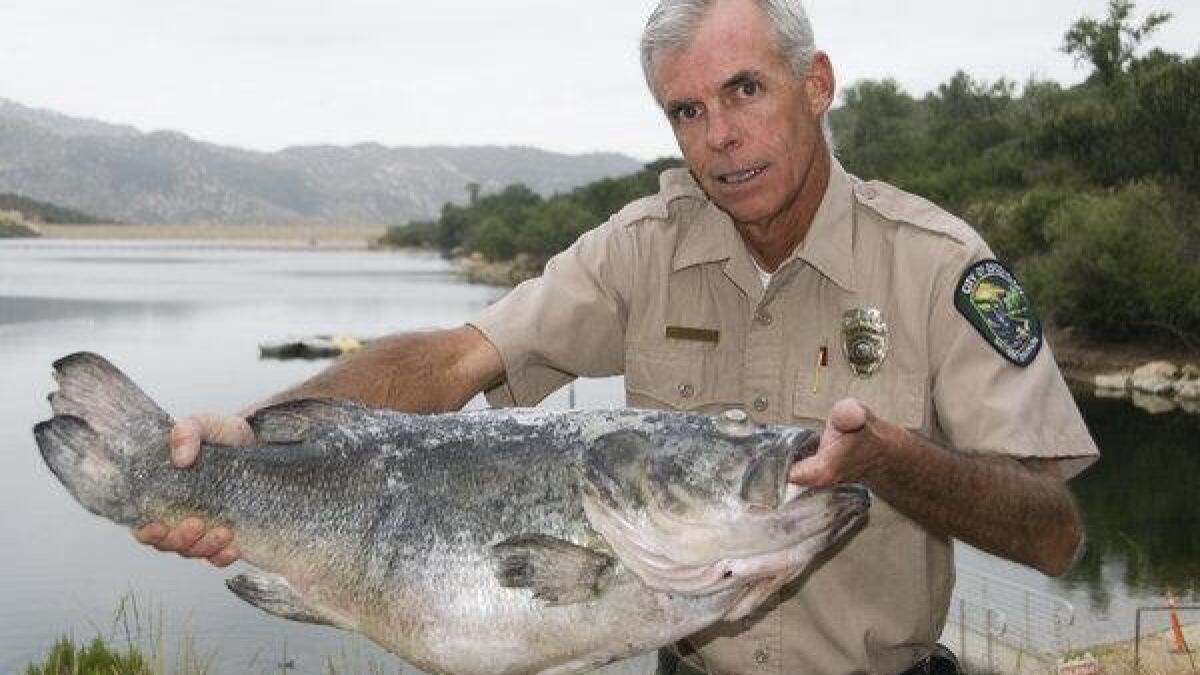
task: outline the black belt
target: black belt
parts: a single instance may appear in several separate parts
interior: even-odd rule
[[[898,675],[959,675],[960,671],[957,659],[951,651],[938,643],[930,655],[926,657]],[[658,660],[657,675],[702,675],[704,674],[683,661],[668,648],[658,650]]]
[[[960,671],[957,659],[952,652],[941,644],[937,644],[931,654],[899,675],[959,675]]]

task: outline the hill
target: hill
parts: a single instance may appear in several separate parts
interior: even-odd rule
[[[0,211],[18,212],[24,220],[41,223],[64,224],[88,224],[111,223],[111,219],[102,219],[88,214],[47,203],[38,201],[16,194],[0,194]]]
[[[544,195],[569,190],[582,183],[637,170],[641,163],[627,156],[605,153],[567,155],[526,147],[390,147],[369,143],[349,147],[319,146],[294,147],[270,154],[197,141],[173,130],[143,133],[131,127],[74,118],[0,99],[0,192],[11,192],[129,223],[305,223],[309,224],[392,223],[435,216],[445,202],[466,202],[468,184],[478,184],[485,195],[511,183],[521,183]]]

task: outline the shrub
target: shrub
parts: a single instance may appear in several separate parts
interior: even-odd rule
[[[1141,181],[1110,193],[1077,196],[1062,203],[1048,218],[1045,233],[1048,250],[1023,264],[1022,275],[1031,293],[1046,314],[1060,324],[1073,326],[1089,335],[1114,341],[1169,332],[1188,345],[1200,334],[1200,268],[1195,263],[1198,247],[1195,225],[1178,222],[1180,215],[1171,208],[1171,200],[1158,182]]]

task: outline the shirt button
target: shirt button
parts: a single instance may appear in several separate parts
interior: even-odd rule
[[[760,396],[754,400],[752,404],[753,409],[758,412],[764,412],[768,409],[769,405],[769,400],[764,396]]]
[[[678,390],[679,395],[683,398],[690,398],[694,396],[695,392],[693,385],[687,383],[679,385]]]
[[[770,658],[770,654],[768,650],[764,648],[759,648],[754,653],[753,658],[756,664],[762,665],[767,663]]]
[[[755,317],[756,321],[760,324],[764,326],[770,326],[773,322],[773,315],[764,310],[758,312]]]

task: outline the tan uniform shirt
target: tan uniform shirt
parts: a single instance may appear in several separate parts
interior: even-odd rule
[[[926,201],[880,182],[860,183],[834,162],[827,192],[802,247],[783,263],[764,290],[753,261],[728,216],[711,203],[684,169],[664,172],[659,194],[636,201],[550,262],[543,277],[524,283],[473,322],[499,350],[507,370],[507,382],[488,394],[493,404],[533,405],[575,376],[624,375],[629,406],[715,412],[738,405],[762,422],[819,425],[838,398],[855,396],[879,415],[962,452],[1057,458],[1064,478],[1076,474],[1098,453],[1047,347],[1025,368],[1006,361],[954,307],[954,292],[965,269],[992,254],[974,230]],[[926,655],[941,633],[953,584],[952,542],[929,533],[876,497],[866,526],[837,554],[800,579],[746,621],[718,625],[690,639],[690,662],[713,673],[898,673]],[[854,376],[842,351],[841,319],[846,309],[879,308],[890,331],[887,357],[871,377]],[[668,326],[716,331],[716,342],[667,336]],[[821,348],[828,352],[828,365],[818,366]]]

